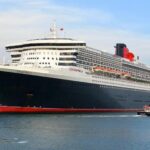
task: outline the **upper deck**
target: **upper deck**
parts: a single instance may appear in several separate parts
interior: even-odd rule
[[[30,40],[24,42],[13,44],[6,46],[6,50],[9,52],[14,51],[22,51],[27,49],[36,48],[50,48],[48,49],[55,48],[80,48],[87,45],[86,44],[86,43],[82,41],[75,40],[70,38],[46,38],[42,39],[38,39]]]

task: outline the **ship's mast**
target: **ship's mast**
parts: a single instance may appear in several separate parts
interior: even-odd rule
[[[51,34],[52,38],[57,38],[57,32],[56,21],[53,21],[52,25],[50,29]]]

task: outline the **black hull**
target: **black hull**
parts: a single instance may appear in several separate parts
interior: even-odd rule
[[[4,72],[0,71],[0,104],[3,106],[11,106],[32,107],[37,106],[35,107],[54,108],[67,108],[94,109],[92,108],[99,109],[142,109],[144,105],[150,104],[150,92],[142,90],[135,90],[122,88],[112,87],[105,86],[101,87],[99,85],[80,82],[66,80],[35,76],[33,75],[28,75],[16,73]]]

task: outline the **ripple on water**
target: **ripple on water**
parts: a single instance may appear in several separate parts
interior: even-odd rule
[[[21,144],[25,144],[29,142],[27,141],[19,141],[16,143]]]

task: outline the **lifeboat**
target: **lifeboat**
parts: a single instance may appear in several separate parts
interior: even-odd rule
[[[107,73],[116,75],[121,76],[122,72],[120,71],[109,68],[101,67],[97,66],[92,68],[92,72],[96,73],[94,72],[98,73],[100,72],[103,73]]]
[[[131,79],[132,77],[128,72],[124,72],[117,70],[109,68],[108,68],[97,66],[93,67],[92,68],[92,72],[97,73],[107,73],[115,75],[116,77],[120,77],[128,79]]]
[[[131,75],[129,73],[125,72],[123,74],[122,72],[122,77],[125,78],[130,79],[131,77]]]

